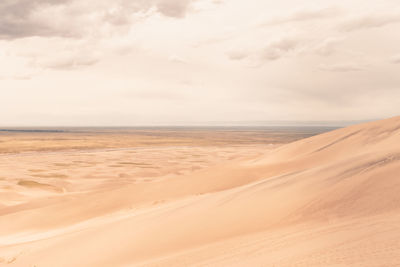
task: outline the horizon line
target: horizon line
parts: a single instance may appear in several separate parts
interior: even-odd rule
[[[164,127],[194,127],[192,128],[201,127],[340,127],[353,125],[368,122],[375,121],[381,119],[368,119],[366,120],[301,120],[297,121],[293,120],[259,121],[239,121],[233,122],[229,121],[223,122],[216,122],[180,123],[165,123],[143,124],[119,125],[49,125],[0,125],[0,130],[4,130],[12,128],[141,128]]]

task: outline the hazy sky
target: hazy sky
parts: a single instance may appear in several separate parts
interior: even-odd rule
[[[400,115],[400,4],[399,0],[217,0],[0,0],[0,125],[111,125],[194,124],[211,121],[310,120],[352,120],[381,118]]]

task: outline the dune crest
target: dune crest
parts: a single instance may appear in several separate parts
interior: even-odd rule
[[[123,186],[102,187],[90,193],[81,192],[60,198],[56,196],[38,199],[12,207],[0,207],[0,264],[14,266],[255,266],[400,266],[400,116],[395,118],[348,127],[297,141],[260,154],[255,153],[243,158],[228,159],[208,167],[166,176],[146,182],[128,183]],[[136,165],[128,161],[120,161],[120,165]],[[23,186],[37,186],[31,183]]]

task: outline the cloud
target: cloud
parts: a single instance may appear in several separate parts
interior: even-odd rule
[[[320,65],[319,68],[320,70],[332,72],[350,72],[363,71],[364,69],[359,65],[355,63],[337,63],[339,64],[325,65]]]
[[[156,5],[158,11],[162,14],[168,17],[181,18],[185,17],[186,14],[189,8],[189,6],[191,2],[191,0],[160,0]]]
[[[246,48],[230,50],[226,54],[229,59],[233,61],[241,61],[246,59],[249,67],[253,68],[257,68],[263,66],[265,62],[275,61],[286,56],[290,53],[295,52],[299,48],[301,43],[299,38],[295,37],[283,37],[272,41],[263,47],[253,48]]]
[[[116,0],[88,0],[84,1],[72,0],[5,0],[0,2],[0,39],[6,39],[10,40],[15,39],[34,36],[49,37],[74,37],[76,38],[88,35],[92,35],[97,32],[107,25],[114,27],[119,27],[132,24],[134,15],[140,13],[158,12],[165,16],[175,18],[183,18],[189,10],[191,3],[196,0]]]
[[[52,7],[65,5],[71,2],[70,0],[65,1],[57,0],[16,0],[12,1],[1,1],[0,6],[0,39],[12,39],[30,36],[42,36],[63,35],[67,35],[66,33],[56,32],[53,26],[50,24],[43,23],[36,13],[42,10]]]
[[[175,63],[183,64],[187,64],[187,61],[183,58],[179,56],[175,55],[171,55],[170,57],[169,55],[168,61]]]
[[[333,7],[328,7],[330,8],[326,8],[314,10],[301,10],[293,13],[289,15],[273,19],[272,20],[268,22],[263,24],[264,26],[282,24],[282,23],[297,22],[314,20],[319,19],[323,19],[338,16],[341,12],[341,10],[337,8]]]
[[[34,77],[28,74],[14,74],[16,75],[8,76],[0,76],[0,80],[19,80],[21,81],[33,79],[31,78]]]
[[[266,46],[261,52],[261,58],[264,60],[271,61],[276,60],[284,56],[294,49],[299,45],[299,41],[295,39],[291,38],[283,38],[281,39],[273,42]]]
[[[68,70],[77,69],[79,68],[91,66],[97,64],[99,61],[99,59],[94,57],[86,57],[84,56],[80,57],[69,56],[65,57],[62,57],[44,61],[39,63],[39,66],[46,69],[61,70]]]
[[[400,22],[400,14],[382,14],[378,15],[368,15],[350,19],[342,23],[339,27],[340,30],[348,32],[353,31],[372,28],[377,28],[385,26],[391,24]]]
[[[48,69],[64,70],[73,69],[95,65],[99,60],[100,59],[88,57],[67,57],[65,58],[60,58],[42,63],[41,66]]]
[[[32,79],[33,76],[28,74],[18,74],[14,76],[13,75],[12,79],[17,80],[28,80]]]
[[[244,59],[248,57],[249,55],[249,53],[244,51],[234,50],[227,52],[227,55],[230,60],[235,60],[239,61]]]
[[[391,61],[392,63],[396,64],[400,64],[400,54],[395,56],[394,56]]]
[[[83,47],[79,49],[76,47],[71,47],[67,50],[55,51],[48,54],[42,53],[38,53],[31,56],[27,56],[27,58],[31,57],[28,64],[36,69],[41,70],[45,69],[58,70],[71,70],[83,68],[92,66],[96,64],[100,61],[100,54],[93,50],[90,50],[90,47]],[[85,46],[82,43],[81,46]]]
[[[341,42],[344,39],[342,38],[336,38],[330,37],[323,40],[314,47],[313,50],[317,55],[324,56],[328,56],[333,54],[336,52],[336,48],[337,44]]]

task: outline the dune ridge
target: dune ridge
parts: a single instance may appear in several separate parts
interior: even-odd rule
[[[11,266],[216,266],[400,266],[400,116],[391,119],[352,126],[300,140],[260,154],[256,153],[241,158],[229,159],[210,166],[178,175],[166,175],[146,183],[127,183],[122,186],[107,186],[88,192],[82,191],[60,197],[38,198],[20,205],[0,208],[0,264]]]

